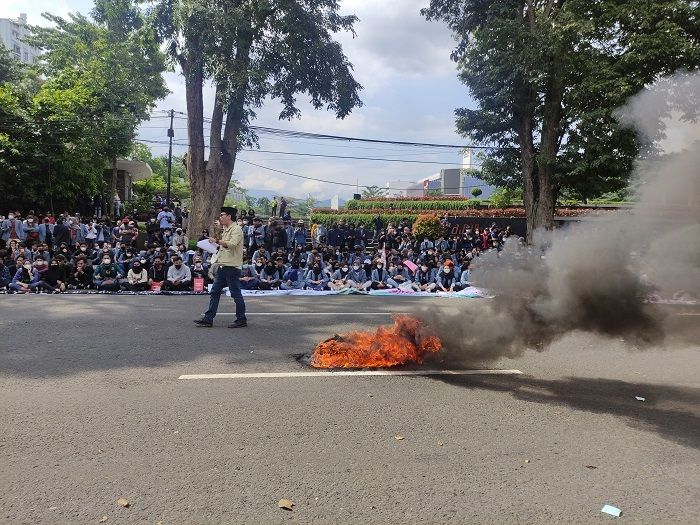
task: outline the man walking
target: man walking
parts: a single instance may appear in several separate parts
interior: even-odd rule
[[[202,318],[194,321],[197,326],[208,327],[213,326],[213,320],[216,315],[222,290],[227,286],[235,302],[236,308],[236,320],[229,328],[247,327],[247,319],[245,313],[245,304],[241,293],[240,278],[243,261],[243,231],[236,221],[237,211],[235,207],[222,207],[219,222],[224,228],[220,239],[210,238],[210,242],[219,243],[219,249],[212,261],[212,264],[217,264],[219,268],[215,276],[211,291],[209,308]]]

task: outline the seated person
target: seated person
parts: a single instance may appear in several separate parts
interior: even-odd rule
[[[300,266],[300,262],[297,260],[293,260],[289,269],[287,269],[283,277],[283,281],[279,289],[286,290],[303,289],[305,285],[305,271]]]
[[[193,263],[190,270],[193,280],[196,278],[203,278],[205,286],[211,282],[211,280],[208,275],[209,271],[208,265],[203,262],[201,255],[194,254]]]
[[[43,278],[45,284],[54,289],[55,292],[59,293],[66,290],[67,280],[66,270],[64,266],[60,265],[58,259],[52,259],[50,263],[47,271]]]
[[[409,272],[407,268],[405,268],[402,262],[398,261],[390,271],[390,276],[386,283],[393,287],[403,289],[410,289],[411,283],[411,277]]]
[[[353,261],[353,262],[347,277],[347,282],[350,288],[353,288],[357,290],[364,291],[368,290],[371,285],[371,281],[367,277],[365,270],[362,265],[362,261],[358,258]]]
[[[389,274],[384,268],[383,262],[379,259],[377,259],[374,264],[375,268],[372,270],[370,287],[374,290],[379,290],[391,288],[391,287],[388,283]]]
[[[272,261],[268,261],[260,274],[259,283],[259,289],[262,290],[278,289],[284,280],[286,269],[282,258],[278,257],[273,266]]]
[[[192,289],[192,277],[189,267],[184,264],[182,259],[179,255],[172,258],[173,263],[168,270],[166,280],[161,283],[161,290],[168,291],[187,291]]]
[[[153,264],[148,272],[149,280],[149,285],[153,286],[153,283],[160,283],[164,282],[167,278],[167,267],[163,263],[163,257],[156,255],[153,260]]]
[[[93,281],[98,290],[103,291],[117,292],[121,290],[121,285],[126,282],[123,278],[118,266],[113,260],[111,255],[103,253],[102,262],[94,268]]]
[[[4,263],[8,253],[4,250],[0,250],[0,291],[4,291],[8,289],[8,287],[12,280],[8,266]]]
[[[349,283],[349,277],[350,269],[348,263],[344,262],[339,268],[334,271],[328,283],[329,289],[337,291],[341,291],[351,287]]]
[[[249,263],[243,265],[241,272],[240,280],[241,290],[257,290],[259,282],[259,276],[256,270],[254,265]]]
[[[437,286],[435,282],[437,271],[426,263],[424,261],[416,271],[411,287],[415,291],[428,291],[432,292]]]
[[[145,291],[150,289],[149,278],[147,272],[139,259],[133,261],[132,265],[127,274],[127,279],[126,288],[132,292]]]
[[[439,271],[435,280],[436,287],[433,291],[451,292],[455,291],[455,286],[457,283],[454,271],[454,265],[452,261],[448,259],[444,264],[440,271]]]
[[[93,288],[93,267],[86,264],[86,258],[82,256],[77,258],[74,270],[68,274],[68,289],[73,290],[84,290]]]
[[[328,276],[322,269],[320,262],[316,261],[312,265],[311,269],[308,270],[305,277],[306,288],[318,291],[327,290]]]
[[[39,272],[35,269],[30,261],[25,261],[22,267],[19,266],[9,286],[9,289],[17,293],[28,293],[31,291],[38,291],[39,281]]]

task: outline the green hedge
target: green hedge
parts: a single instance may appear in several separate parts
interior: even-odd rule
[[[373,227],[373,222],[377,214],[375,213],[364,213],[360,212],[354,213],[343,213],[343,214],[323,212],[319,212],[313,211],[310,219],[312,223],[317,223],[329,227],[334,223],[338,223],[343,220],[356,226],[363,225],[367,227]],[[395,213],[389,214],[379,213],[386,226],[390,222],[395,225],[405,219],[412,224],[419,214],[407,212],[405,213]]]
[[[376,201],[354,200],[348,201],[345,205],[345,209],[352,210],[384,210],[388,209],[405,210],[409,210],[419,212],[435,210],[458,210],[473,209],[478,207],[482,202],[476,199],[462,200],[394,200]]]

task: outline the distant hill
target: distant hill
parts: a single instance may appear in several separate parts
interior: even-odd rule
[[[268,190],[251,188],[246,190],[250,196],[256,198],[266,197],[270,199],[274,197],[279,197],[281,193]],[[315,207],[330,207],[331,199],[327,199],[323,200],[315,200]],[[282,194],[286,197],[293,197],[299,199],[303,199],[306,197]],[[339,206],[342,207],[347,201],[341,198],[339,200]]]

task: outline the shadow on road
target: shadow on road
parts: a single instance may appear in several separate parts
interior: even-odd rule
[[[622,418],[631,427],[653,432],[666,439],[685,446],[700,449],[700,389],[595,378],[583,378],[573,377],[549,380],[522,376],[515,377],[497,376],[443,376],[436,379],[449,384],[471,389],[484,389],[508,393],[516,399],[529,402],[564,406],[593,413],[609,414]],[[645,397],[645,402],[638,401],[635,396]]]

